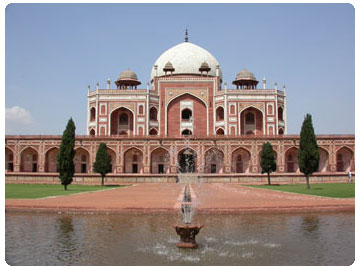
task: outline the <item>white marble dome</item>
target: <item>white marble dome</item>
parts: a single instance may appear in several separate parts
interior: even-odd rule
[[[155,75],[155,70],[154,66],[157,65],[157,75],[160,76],[165,75],[163,69],[168,62],[170,62],[175,70],[172,74],[195,74],[199,75],[200,73],[199,69],[203,62],[207,63],[211,69],[208,74],[212,76],[216,76],[216,66],[219,64],[215,57],[206,50],[196,45],[189,42],[183,42],[169,49],[162,54],[155,62],[152,69],[151,76],[152,81]],[[222,73],[220,67],[219,75],[222,80]]]

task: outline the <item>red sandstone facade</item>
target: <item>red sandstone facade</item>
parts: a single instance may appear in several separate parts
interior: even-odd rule
[[[181,169],[184,153],[191,156],[195,165],[192,171],[201,175],[224,176],[239,178],[246,176],[259,175],[261,169],[259,165],[261,148],[264,142],[270,141],[276,153],[278,168],[274,175],[299,175],[297,160],[297,153],[299,145],[299,136],[287,136],[286,101],[286,89],[278,90],[276,83],[274,88],[267,88],[264,77],[262,88],[258,87],[258,81],[251,72],[244,70],[238,73],[233,83],[237,89],[228,89],[226,84],[222,82],[222,72],[215,58],[203,49],[186,41],[172,48],[159,57],[152,70],[151,83],[144,89],[137,89],[139,82],[135,73],[128,70],[122,73],[116,82],[116,89],[111,89],[111,83],[109,79],[105,89],[100,89],[99,83],[92,92],[89,85],[87,97],[88,105],[87,135],[76,137],[75,171],[79,175],[92,175],[92,168],[98,146],[102,142],[106,142],[112,165],[112,177],[126,177],[131,174],[146,176],[160,175],[175,176]],[[56,175],[56,157],[61,141],[61,136],[5,136],[5,166],[7,179],[17,175]],[[355,169],[354,162],[355,139],[354,135],[317,135],[320,152],[320,164],[317,174],[342,174]]]

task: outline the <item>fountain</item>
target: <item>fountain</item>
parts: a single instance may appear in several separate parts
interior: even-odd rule
[[[178,247],[183,248],[198,248],[198,245],[195,240],[195,236],[199,233],[200,229],[204,227],[204,225],[199,225],[191,224],[193,219],[194,211],[192,204],[190,185],[191,179],[194,177],[190,177],[195,168],[194,157],[194,153],[189,150],[187,147],[182,154],[182,158],[181,163],[179,167],[179,171],[185,174],[179,174],[179,182],[185,184],[184,188],[183,197],[181,205],[181,212],[183,219],[183,224],[176,224],[172,226],[175,228],[177,234],[180,236],[180,240],[177,244]],[[186,145],[188,146],[189,142],[186,138]]]

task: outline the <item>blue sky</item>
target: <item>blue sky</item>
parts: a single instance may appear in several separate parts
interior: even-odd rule
[[[97,82],[105,89],[107,77],[113,82],[127,67],[136,72],[143,88],[149,80],[152,66],[157,58],[167,49],[184,41],[184,31],[187,26],[189,32],[189,41],[204,48],[214,55],[221,65],[224,81],[230,86],[237,73],[244,68],[251,70],[259,81],[266,76],[268,86],[272,87],[276,81],[281,88],[285,83],[287,91],[288,134],[298,134],[305,114],[312,113],[316,134],[355,134],[355,19],[354,8],[348,4],[11,4],[6,8],[5,43],[5,80],[6,134],[62,134],[69,117],[73,118],[77,127],[77,134],[86,134],[86,97],[88,84],[93,90]]]

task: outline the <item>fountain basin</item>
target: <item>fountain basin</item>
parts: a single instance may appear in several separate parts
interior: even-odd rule
[[[198,244],[196,243],[195,236],[199,233],[200,229],[204,227],[204,225],[186,225],[188,224],[183,225],[179,225],[175,224],[173,226],[180,237],[180,241],[177,244],[178,247],[183,248],[198,248]]]

